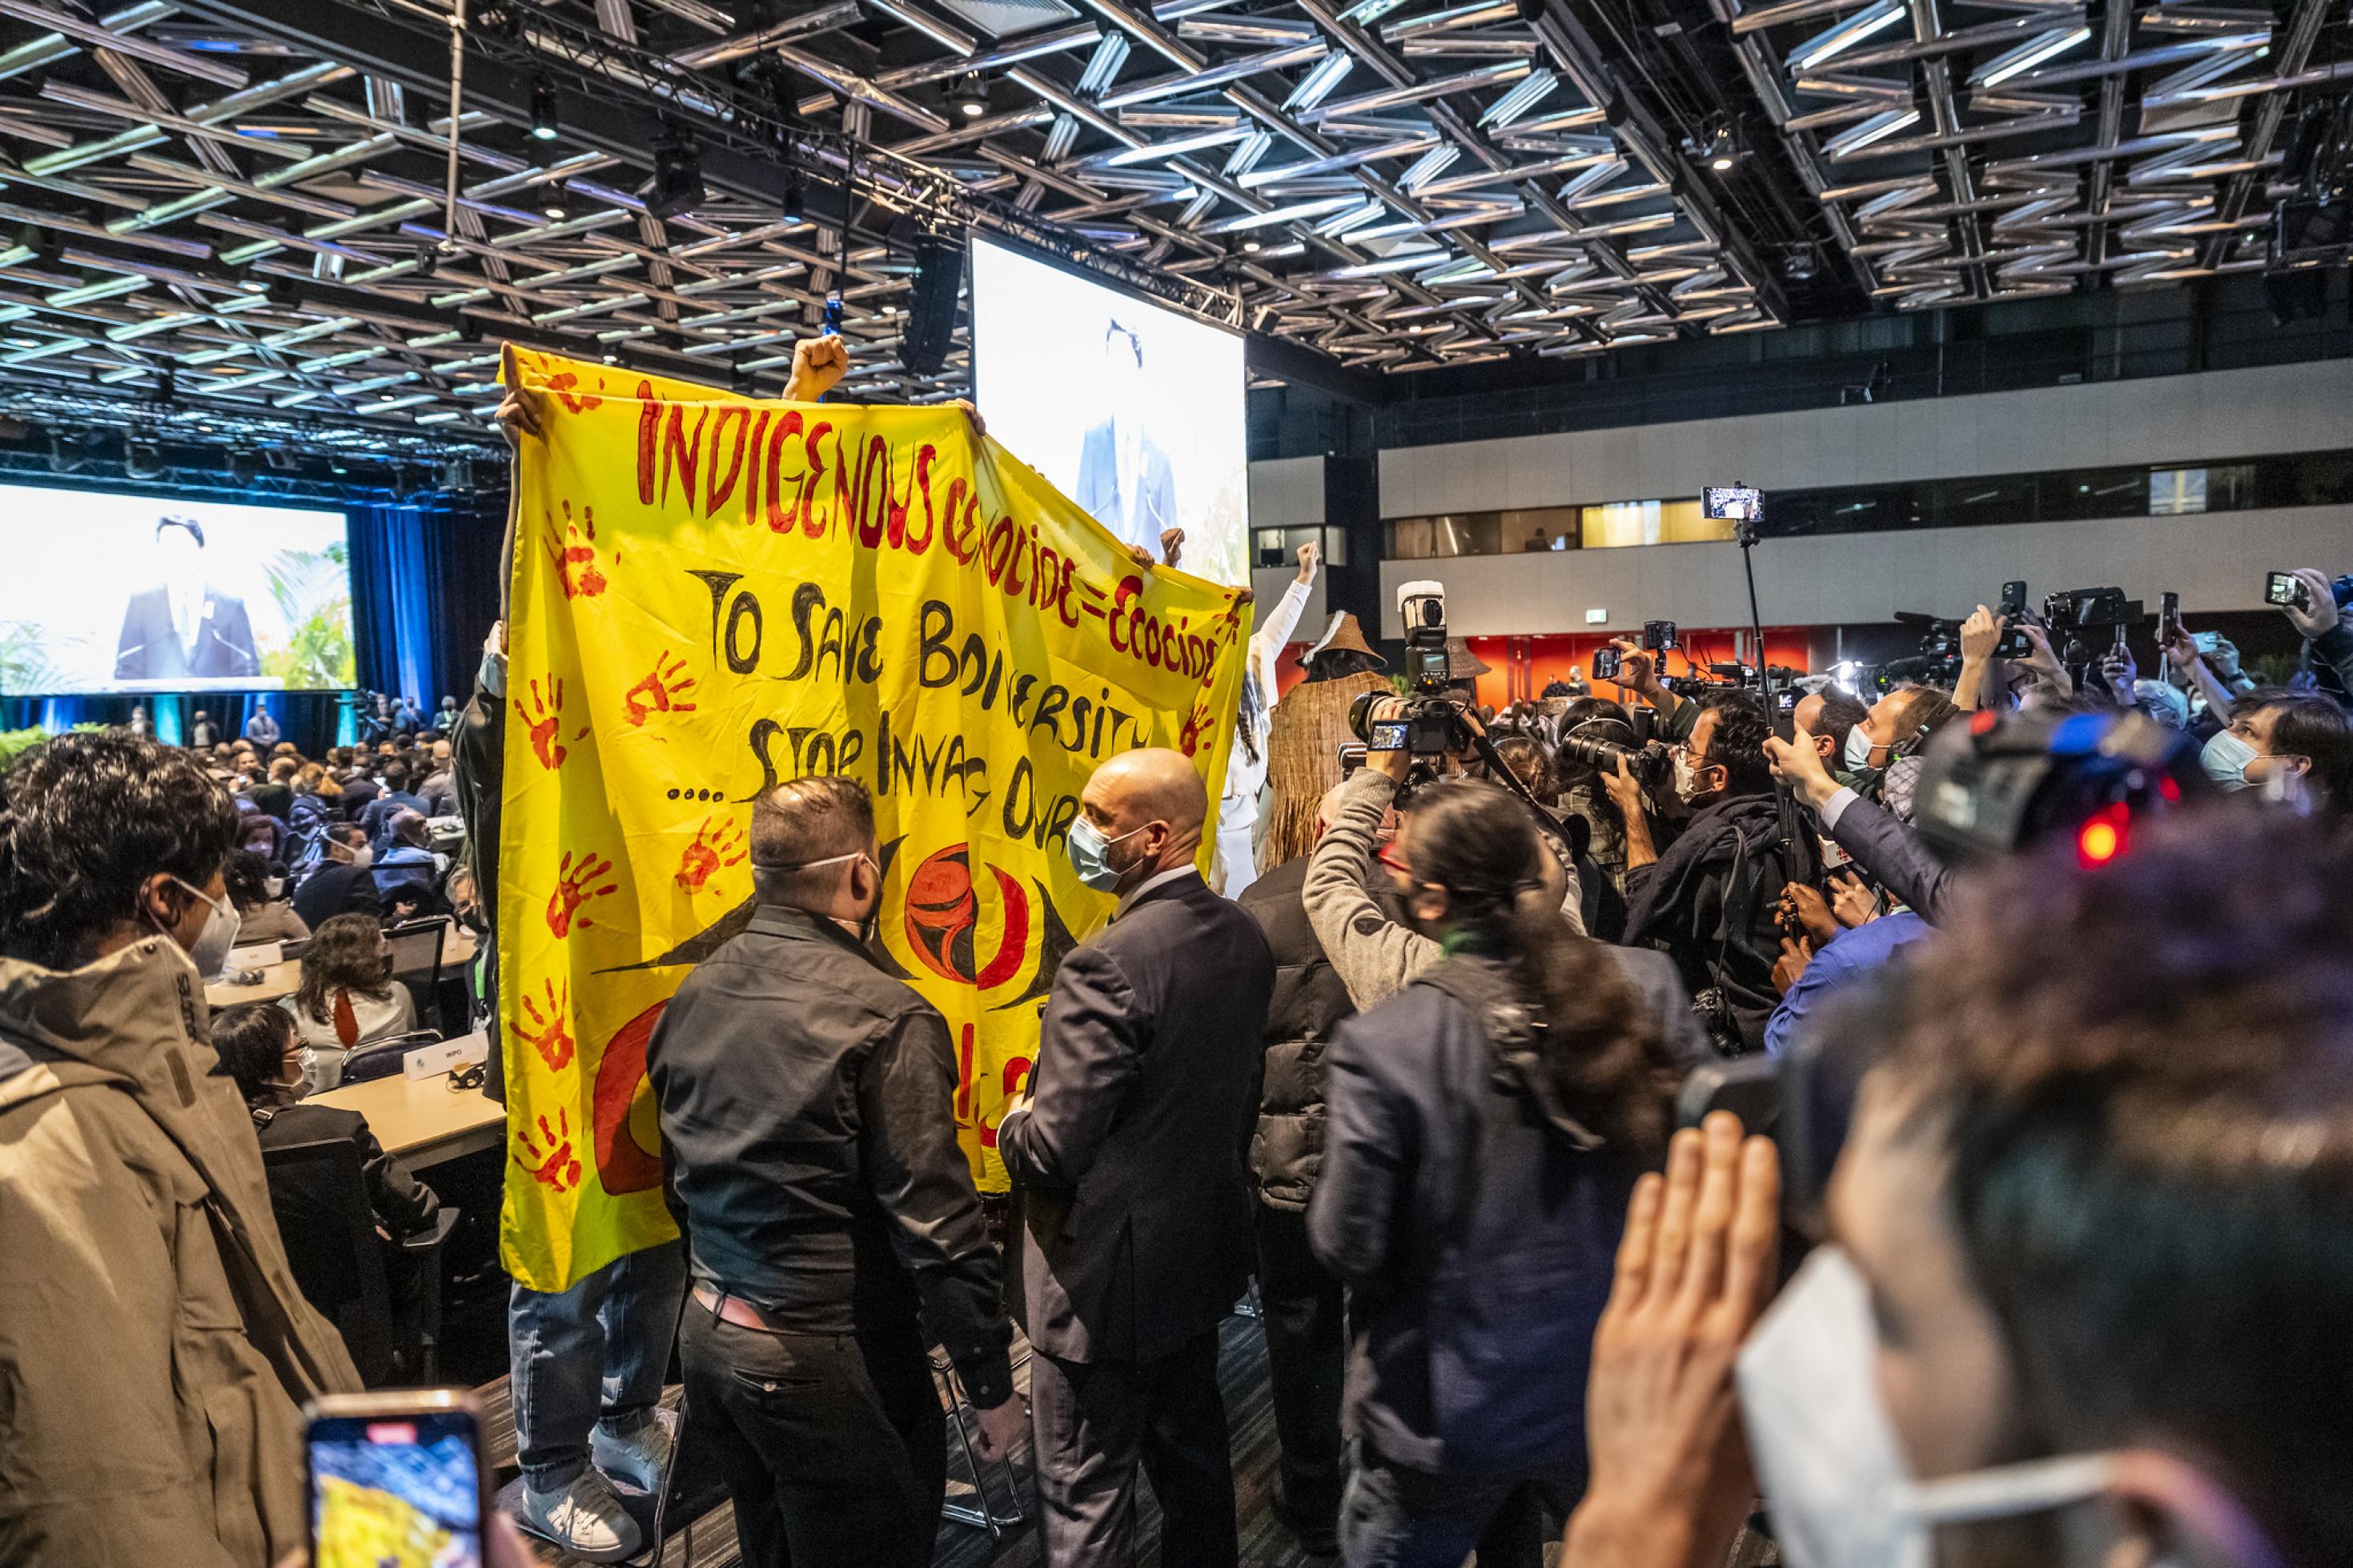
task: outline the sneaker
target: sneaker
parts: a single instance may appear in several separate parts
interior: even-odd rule
[[[592,1466],[565,1488],[552,1492],[538,1492],[526,1479],[523,1489],[523,1524],[575,1556],[596,1563],[617,1562],[637,1554],[642,1544],[641,1532],[622,1507],[604,1476]]]
[[[592,1464],[607,1477],[641,1493],[654,1493],[659,1487],[675,1443],[671,1428],[659,1412],[638,1429],[618,1437],[608,1435],[600,1425],[591,1435]]]

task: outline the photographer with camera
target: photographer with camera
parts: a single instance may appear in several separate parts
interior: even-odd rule
[[[1879,698],[1850,731],[1843,747],[1842,772],[1857,794],[1885,805],[1901,820],[1909,821],[1912,815],[1912,798],[1919,770],[1918,754],[1936,731],[1957,715],[1954,701],[1939,689],[1923,685],[1903,685]]]
[[[1589,935],[1612,942],[1623,940],[1626,914],[1627,833],[1622,810],[1609,794],[1603,768],[1616,772],[1613,748],[1640,752],[1643,748],[1627,711],[1614,700],[1587,696],[1571,700],[1557,719],[1558,739],[1553,770],[1557,802],[1574,838],[1581,828],[1585,850],[1577,867],[1582,886],[1584,924]]]
[[[1307,1236],[1321,1261],[1349,1287],[1353,1351],[1346,1427],[1358,1450],[1338,1524],[1343,1560],[1353,1564],[1456,1563],[1475,1548],[1482,1568],[1537,1568],[1544,1546],[1538,1503],[1566,1511],[1585,1486],[1584,1367],[1628,1194],[1664,1149],[1674,1083],[1706,1054],[1671,964],[1656,954],[1616,949],[1577,934],[1538,870],[1548,858],[1525,803],[1485,781],[1447,779],[1417,792],[1384,858],[1392,889],[1424,942],[1447,955],[1377,1007],[1342,1022],[1327,1057],[1325,1152],[1307,1215]]]
[[[1388,864],[1391,850],[1382,832],[1393,811],[1404,811],[1416,792],[1405,788],[1418,761],[1400,735],[1410,700],[1392,696],[1375,700],[1365,709],[1367,746],[1365,764],[1327,796],[1322,811],[1324,830],[1307,864],[1302,896],[1309,921],[1333,968],[1360,1011],[1388,997],[1437,963],[1444,954],[1438,941],[1393,918],[1370,891],[1377,863]],[[1575,869],[1563,862],[1552,839],[1537,836],[1543,848],[1526,870],[1543,881],[1566,921],[1582,936],[1581,893]],[[1450,754],[1442,763],[1447,773],[1460,773],[1460,759]],[[1534,825],[1534,812],[1523,802],[1518,805]]]
[[[2353,590],[2353,577],[2340,577],[2332,581],[2317,569],[2301,568],[2291,574],[2301,591],[2292,601],[2279,606],[2306,643],[2302,660],[2327,686],[2333,677],[2336,696],[2340,701],[2353,697],[2353,610],[2347,606],[2348,590]]]
[[[1783,887],[1809,871],[1795,846],[1786,845],[1764,749],[1773,724],[1760,699],[1746,691],[1720,691],[1696,703],[1687,740],[1672,749],[1673,789],[1694,815],[1662,856],[1656,848],[1644,809],[1643,785],[1623,759],[1603,781],[1624,819],[1628,838],[1628,946],[1657,946],[1672,958],[1719,1051],[1743,1055],[1761,1048],[1765,1023],[1779,999],[1770,977],[1781,948],[1777,906]]]
[[[1626,638],[1615,638],[1609,646],[1619,652],[1620,662],[1615,683],[1632,692],[1657,713],[1654,732],[1660,740],[1672,743],[1687,740],[1699,716],[1699,705],[1678,695],[1662,679],[1662,651],[1646,650],[1640,642]]]

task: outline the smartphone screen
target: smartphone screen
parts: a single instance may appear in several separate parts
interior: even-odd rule
[[[433,1568],[481,1568],[483,1498],[478,1423],[470,1410],[438,1410],[375,1415],[313,1415],[308,1436],[313,1568],[377,1568],[387,1563]]]
[[[2179,629],[2179,600],[2177,592],[2168,591],[2161,594],[2158,630],[2158,634],[2160,646],[2169,644]]]
[[[2290,573],[2274,572],[2267,574],[2265,595],[2265,603],[2275,605],[2294,605],[2299,584],[2297,579]]]
[[[2219,633],[2209,631],[2192,633],[2193,642],[2198,651],[2202,655],[2213,655],[2219,650]]]

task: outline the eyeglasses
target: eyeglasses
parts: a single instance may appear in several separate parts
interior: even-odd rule
[[[1375,858],[1382,866],[1404,875],[1411,875],[1411,869],[1398,852],[1396,841],[1392,839],[1379,845],[1375,851]]]

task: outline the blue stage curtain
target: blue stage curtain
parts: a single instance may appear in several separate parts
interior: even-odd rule
[[[468,700],[483,640],[499,615],[498,567],[504,524],[503,509],[438,511],[396,504],[353,507],[349,514],[353,574],[355,634],[360,684],[389,694],[414,698],[428,718],[444,694]]]

